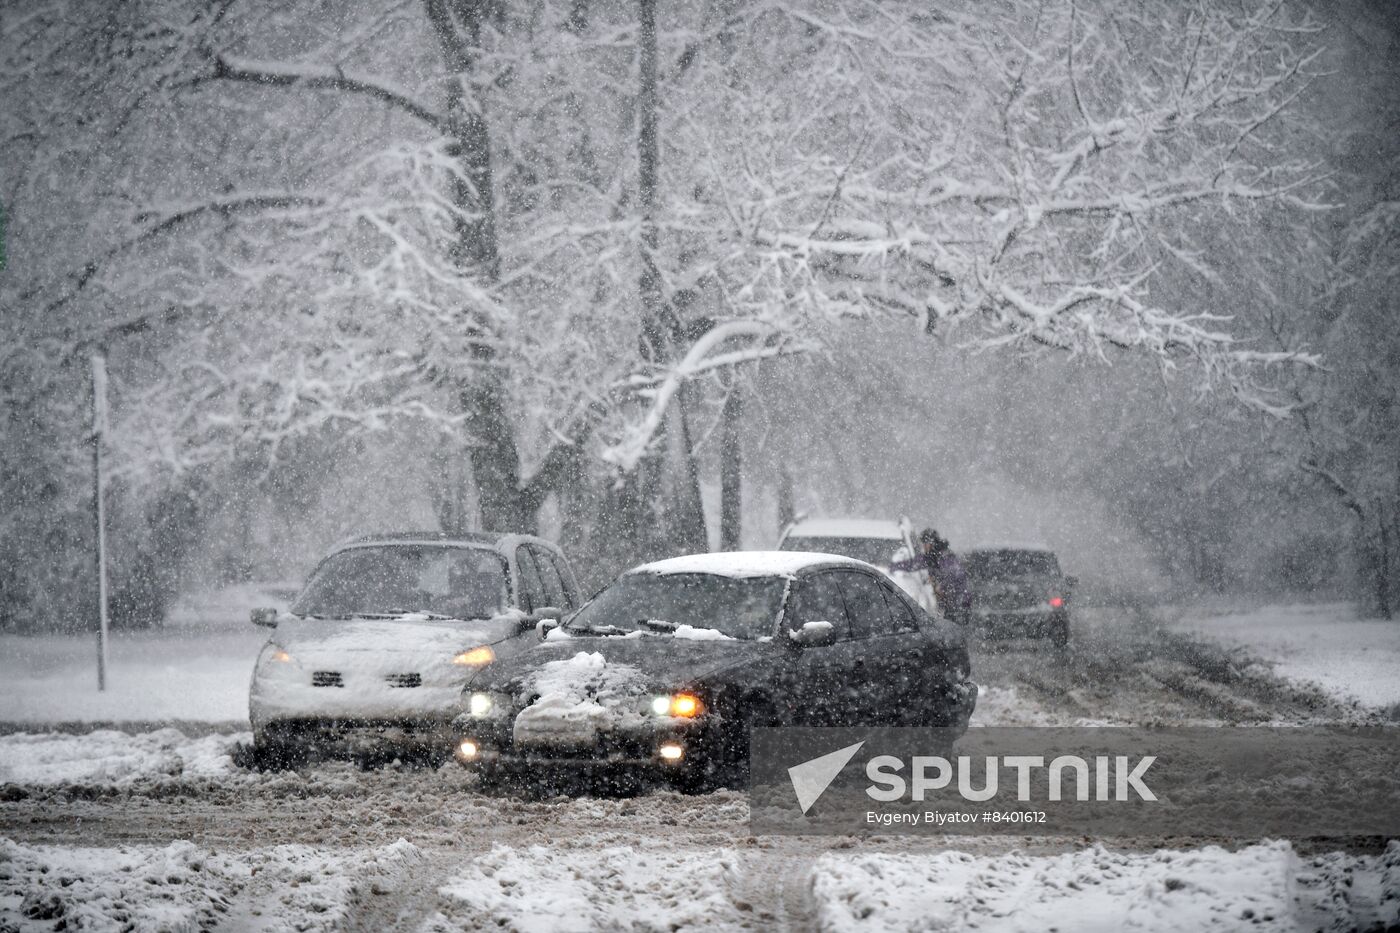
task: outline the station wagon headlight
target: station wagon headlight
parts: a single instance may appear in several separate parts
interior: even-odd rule
[[[476,718],[484,718],[490,714],[494,706],[493,699],[489,694],[483,693],[475,693],[471,695],[469,702],[469,711],[470,715]]]
[[[452,664],[471,667],[480,667],[490,663],[495,660],[495,654],[491,646],[483,645],[458,654],[452,660]]]

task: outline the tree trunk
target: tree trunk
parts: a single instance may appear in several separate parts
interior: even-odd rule
[[[469,99],[465,91],[474,68],[474,55],[490,4],[485,0],[425,0],[426,8],[447,72],[454,77],[447,85],[445,106],[451,139],[447,152],[459,162],[461,174],[451,180],[450,195],[459,215],[454,220],[455,239],[450,249],[455,264],[489,282],[497,281],[500,265],[496,227],[490,129],[479,102]],[[533,532],[536,518],[520,486],[519,458],[506,388],[494,365],[495,353],[481,324],[468,308],[462,314],[463,328],[472,340],[472,369],[457,383],[456,393],[465,422],[472,475],[478,490],[481,528],[492,530]]]
[[[777,497],[779,533],[783,532],[795,521],[796,515],[792,476],[785,467],[780,467]]]
[[[724,551],[738,550],[741,546],[742,482],[742,452],[740,430],[743,404],[742,391],[739,381],[736,377],[731,385],[723,408],[720,447],[721,496],[720,515],[720,548]]]

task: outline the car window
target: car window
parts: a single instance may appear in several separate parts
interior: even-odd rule
[[[896,632],[914,632],[918,631],[917,619],[913,608],[903,592],[892,586],[882,585],[886,600]]]
[[[846,572],[839,575],[841,587],[846,603],[851,626],[851,637],[857,639],[893,634],[893,624],[883,589],[873,577],[857,572]]]
[[[790,631],[800,630],[807,622],[828,621],[834,626],[836,638],[840,640],[848,638],[850,630],[845,603],[836,574],[827,572],[815,574],[799,582],[789,603],[786,625]]]
[[[424,545],[381,545],[350,548],[333,554],[320,565],[290,610],[295,614],[323,618],[349,618],[371,616],[396,616],[408,613],[428,613],[462,619],[489,618],[504,610],[510,601],[505,563],[494,551],[477,548]]]
[[[549,605],[543,584],[530,551],[525,545],[517,547],[516,558],[522,581],[522,607],[527,613]]]
[[[558,608],[568,608],[568,601],[563,580],[550,552],[536,546],[531,546],[529,550],[535,561],[535,565],[542,583],[546,601],[545,605]]]

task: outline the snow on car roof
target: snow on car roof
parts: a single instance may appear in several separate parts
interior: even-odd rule
[[[878,519],[840,518],[802,520],[794,524],[787,533],[787,538],[800,537],[823,537],[868,538],[895,540],[903,540],[898,522]]]
[[[790,576],[810,567],[837,563],[865,567],[864,562],[837,555],[809,552],[787,551],[738,551],[687,555],[645,564],[632,569],[629,573],[649,573],[666,575],[688,573],[699,573],[733,577]]]

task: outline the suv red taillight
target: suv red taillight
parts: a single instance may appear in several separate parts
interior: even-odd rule
[[[1061,608],[1064,604],[1064,598],[1060,596],[1056,595],[1049,598],[1049,605],[1053,608]]]

